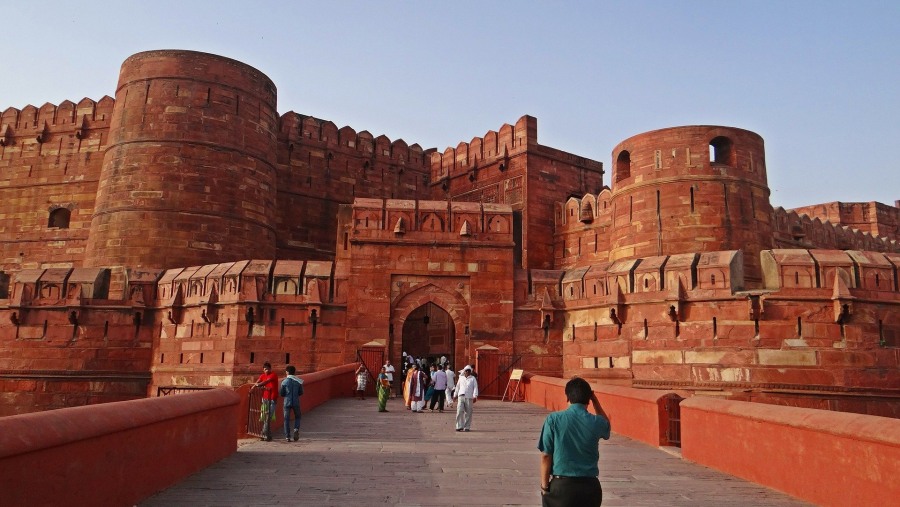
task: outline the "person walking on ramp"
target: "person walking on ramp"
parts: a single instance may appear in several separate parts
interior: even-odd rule
[[[282,381],[280,388],[279,393],[284,399],[283,415],[284,421],[284,430],[286,442],[290,442],[293,436],[293,441],[299,441],[299,429],[301,417],[301,410],[299,397],[303,395],[303,380],[296,376],[296,368],[292,365],[288,365],[286,368],[287,377]],[[290,421],[292,412],[294,416],[293,433],[290,432]]]
[[[596,507],[602,504],[602,489],[598,478],[599,439],[609,439],[611,427],[609,418],[602,408],[589,383],[582,378],[574,378],[565,385],[565,393],[570,406],[566,410],[554,412],[548,415],[543,425],[537,447],[542,452],[540,474],[543,507]],[[588,401],[592,404],[596,416],[587,411]]]

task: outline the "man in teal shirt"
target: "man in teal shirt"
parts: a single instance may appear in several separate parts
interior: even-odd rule
[[[537,446],[541,453],[541,486],[543,507],[584,506],[599,506],[602,502],[602,489],[598,478],[599,440],[610,438],[610,422],[588,382],[580,378],[574,378],[565,385],[565,392],[569,405],[568,409],[552,413],[545,420]],[[596,416],[587,411],[588,402],[592,404]]]

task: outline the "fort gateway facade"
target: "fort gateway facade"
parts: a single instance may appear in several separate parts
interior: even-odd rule
[[[675,127],[634,135],[613,148],[609,165],[539,144],[536,118],[527,116],[439,152],[295,112],[277,113],[275,84],[255,68],[214,54],[169,50],[135,54],[123,63],[114,97],[5,110],[0,123],[0,415],[156,395],[161,389],[240,385],[255,377],[264,361],[311,371],[353,362],[361,351],[375,351],[397,362],[404,351],[417,356],[449,356],[456,365],[479,361],[482,383],[499,393],[510,368],[557,376],[579,375],[602,382],[773,403],[894,416],[900,415],[900,244],[900,208],[880,203],[828,203],[792,210],[771,207],[763,138],[752,132],[728,126]]]

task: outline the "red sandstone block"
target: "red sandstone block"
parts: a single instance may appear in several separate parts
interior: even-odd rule
[[[639,364],[633,364],[632,369],[635,380],[656,380],[679,381],[687,381],[691,380],[691,365],[671,365],[653,364],[649,365]]]
[[[823,367],[837,366],[860,367],[871,367],[875,366],[875,355],[867,352],[856,352],[841,350],[820,350],[818,353],[818,362]]]
[[[751,381],[755,383],[768,383],[783,384],[806,385],[834,385],[836,379],[833,371],[827,370],[808,368],[753,368],[751,371]]]

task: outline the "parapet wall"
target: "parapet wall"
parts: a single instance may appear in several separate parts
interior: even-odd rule
[[[828,219],[823,221],[817,216],[812,218],[800,210],[786,210],[779,207],[774,210],[773,223],[773,232],[776,245],[781,248],[809,248],[851,250],[863,250],[900,253],[900,242],[897,235],[883,234],[876,232],[882,230],[877,227],[862,229],[849,226],[839,222],[832,222]],[[853,226],[865,224],[854,223]],[[886,206],[876,202],[877,205]]]
[[[174,396],[62,409],[58,411],[0,417],[0,486],[3,490],[3,505],[54,505],[64,498],[66,504],[74,506],[133,505],[236,452],[236,428],[238,396],[229,390],[210,390],[203,392]]]
[[[114,100],[104,96],[99,102],[86,98],[76,103],[65,101],[57,106],[47,103],[39,108],[29,105],[21,110],[9,108],[0,115],[0,217],[0,271],[8,272],[48,265],[78,265],[84,258],[90,222],[94,206],[103,155],[107,145]]]
[[[829,222],[836,225],[857,229],[876,237],[885,237],[892,240],[900,240],[900,201],[896,201],[893,206],[877,202],[832,202],[806,206],[790,210],[800,215],[806,215],[814,220],[818,219],[822,222]]]
[[[682,453],[684,458],[789,494],[818,505],[829,506],[864,505],[891,505],[900,495],[900,482],[892,479],[900,473],[900,420],[879,417],[737,402],[696,396],[681,402]]]
[[[429,178],[426,164],[431,150],[425,151],[417,144],[409,145],[401,139],[392,141],[383,135],[376,137],[366,131],[357,132],[348,125],[339,129],[333,122],[289,112],[280,117],[278,149],[278,210],[277,221],[278,241],[277,248],[279,258],[332,259],[335,254],[338,206],[351,203],[356,198],[416,199],[427,195]]]
[[[766,289],[744,290],[741,251],[695,253],[602,263],[568,270],[531,272],[530,298],[517,300],[517,308],[549,316],[548,341],[561,340],[563,375],[580,375],[618,384],[676,389],[714,389],[726,392],[807,392],[808,397],[767,396],[765,401],[894,416],[900,414],[900,356],[900,294],[896,283],[900,256],[870,252],[774,250],[762,252]],[[538,315],[530,325],[540,326]],[[847,393],[861,396],[852,400]]]

